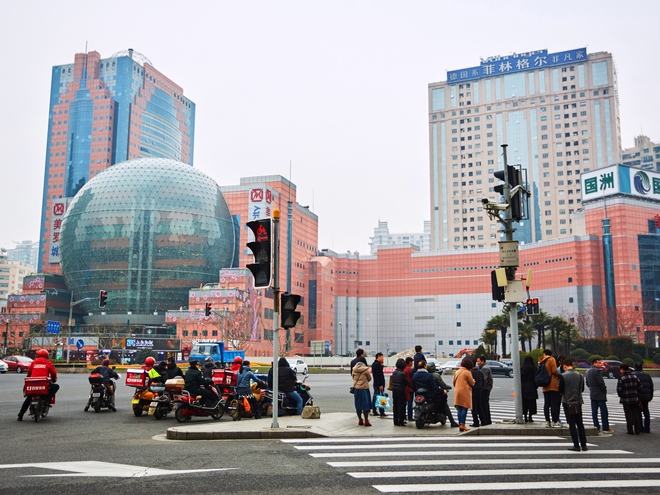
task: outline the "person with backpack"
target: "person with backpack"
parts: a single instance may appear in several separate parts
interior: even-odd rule
[[[552,356],[553,352],[549,349],[545,349],[543,355],[539,358],[537,372],[535,376],[535,383],[539,386],[541,386],[544,397],[544,414],[547,427],[561,427],[559,420],[561,397],[559,393],[559,378],[560,374],[555,360]]]
[[[641,433],[650,433],[650,420],[649,403],[653,398],[654,387],[652,378],[649,374],[643,371],[643,364],[638,361],[635,365],[635,370],[631,373],[639,379],[641,385],[641,389],[639,392],[639,398],[640,414],[643,414],[643,421],[640,416]]]

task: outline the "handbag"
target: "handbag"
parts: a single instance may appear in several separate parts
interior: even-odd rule
[[[576,415],[581,413],[581,404],[578,402],[568,402],[567,405],[567,409],[566,409],[568,414]]]
[[[390,399],[388,395],[387,394],[383,394],[381,395],[376,395],[375,400],[375,404],[373,405],[377,408],[386,409],[390,409]]]
[[[349,392],[350,394],[354,394],[355,389],[354,387],[350,387]]]
[[[390,375],[388,383],[387,390],[392,391],[393,391],[392,383],[392,379],[391,375]]]

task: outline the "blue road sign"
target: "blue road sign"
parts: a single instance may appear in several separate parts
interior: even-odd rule
[[[80,349],[84,347],[84,341],[82,339],[78,339],[76,342],[76,346],[79,350]]]
[[[59,334],[60,332],[60,322],[58,321],[47,321],[46,331],[50,334]]]

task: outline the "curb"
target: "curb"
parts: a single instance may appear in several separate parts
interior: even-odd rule
[[[189,431],[181,430],[175,427],[167,429],[166,438],[170,440],[238,440],[261,439],[294,439],[315,438],[326,437],[308,429],[292,428],[265,429],[261,430],[239,431]]]

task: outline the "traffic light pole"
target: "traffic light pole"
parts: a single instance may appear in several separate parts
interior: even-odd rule
[[[278,428],[279,384],[278,376],[279,346],[279,312],[280,298],[279,294],[280,290],[279,283],[279,256],[280,252],[279,231],[280,209],[273,209],[273,283],[272,287],[273,291],[273,367],[272,420],[271,428]]]
[[[512,366],[514,370],[514,396],[516,423],[520,424],[524,423],[522,416],[522,394],[520,370],[519,339],[517,308],[517,303],[513,302],[508,303],[510,321],[511,337],[511,350]],[[507,144],[502,145],[503,152],[504,172],[505,170],[503,189],[503,195],[506,203],[510,203],[510,195],[511,191],[509,183],[506,179],[508,170],[507,149]],[[510,207],[503,211],[505,232],[506,241],[513,241],[513,226],[512,211]],[[511,281],[515,279],[516,267],[509,267],[507,270],[507,279]]]

